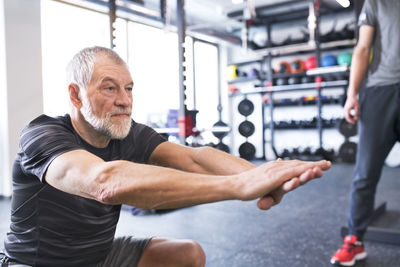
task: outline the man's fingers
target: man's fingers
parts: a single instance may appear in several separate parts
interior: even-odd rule
[[[314,163],[316,163],[316,164],[315,168],[316,167],[322,168],[320,169],[324,171],[330,169],[331,167],[331,162],[326,160],[322,160]]]
[[[307,166],[311,168],[312,167],[319,167],[323,170],[328,170],[331,166],[331,162],[326,160],[314,161],[310,161],[292,160],[285,160],[285,161],[280,158],[279,158],[275,161],[274,162],[278,164],[283,164],[287,165],[288,164],[294,167],[299,166]]]
[[[309,169],[307,170],[299,176],[300,183],[303,184],[304,184],[313,178],[314,178],[314,174],[313,169]]]
[[[315,167],[313,170],[314,178],[317,178],[322,177],[323,173],[323,171],[319,168]]]
[[[300,181],[299,178],[296,177],[286,182],[282,185],[282,189],[285,193],[288,192],[289,192],[296,188],[300,185]]]
[[[280,203],[285,193],[292,191],[300,185],[300,179],[296,177],[286,182],[279,188],[275,190],[269,194],[261,198],[257,203],[258,208],[263,209],[261,210],[266,210],[279,203]]]
[[[303,184],[304,184],[310,180],[314,178],[319,178],[323,175],[323,171],[319,168],[317,167],[313,167],[315,168],[307,170],[299,176],[300,183]]]
[[[345,117],[346,121],[351,124],[354,124],[357,120],[358,118],[355,117],[350,114],[346,114]]]
[[[331,166],[331,162],[326,160],[315,161],[308,161],[292,160],[293,163],[292,163],[294,167],[296,167],[303,168],[305,172],[306,169],[311,169],[315,167],[319,167],[322,170],[328,170]]]
[[[320,172],[327,170],[331,167],[331,163],[328,161],[324,160],[316,162],[308,162],[298,161],[294,160],[296,161],[289,162],[284,166],[282,165],[280,170],[276,170],[280,172],[280,176],[288,178],[298,177],[302,175],[303,179],[303,180],[307,181],[309,179],[314,178],[312,173],[308,173],[307,171],[309,170],[313,170],[314,168],[318,168],[322,171]],[[317,174],[321,176],[323,174],[318,171],[317,171],[316,175]],[[304,175],[305,172],[308,175]],[[280,164],[282,163],[277,163]]]
[[[258,200],[257,205],[259,209],[263,210],[267,210],[273,206],[274,204],[275,206],[275,201],[273,197],[268,195],[267,195]]]

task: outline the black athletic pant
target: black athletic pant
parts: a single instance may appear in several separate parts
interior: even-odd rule
[[[359,132],[359,140],[354,177],[351,190],[350,211],[350,215],[348,220],[349,234],[356,235],[361,241],[371,219],[374,209],[375,195],[384,162],[391,149],[397,141],[400,141],[400,83],[394,85],[378,87],[371,87],[367,88],[361,93],[360,100],[360,117],[358,126]]]

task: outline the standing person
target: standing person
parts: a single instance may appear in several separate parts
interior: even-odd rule
[[[344,107],[345,117],[348,122],[355,123],[359,120],[359,140],[354,177],[351,190],[350,213],[348,220],[349,233],[344,239],[344,245],[331,257],[331,263],[347,266],[353,266],[356,260],[363,259],[367,256],[362,241],[374,210],[375,193],[385,159],[396,142],[400,140],[400,0],[366,0],[359,17],[359,39],[354,51],[351,69],[349,87],[347,93],[347,100]],[[359,96],[360,85],[366,78],[366,87]],[[368,65],[371,48],[373,53],[372,63]]]
[[[314,178],[322,176],[323,171],[330,168],[330,162],[273,161],[257,167],[249,162],[209,147],[191,148],[167,142],[154,130],[131,119],[133,81],[125,63],[114,51],[101,47],[85,48],[73,58],[68,68],[69,94],[71,113],[64,116],[53,118],[43,115],[35,119],[23,130],[20,141],[20,149],[13,167],[13,192],[10,230],[5,241],[5,252],[2,263],[14,262],[28,266],[152,266],[205,266],[205,254],[199,244],[191,240],[175,240],[160,238],[145,238],[141,239],[130,237],[115,238],[114,235],[122,203],[148,209],[169,209],[231,199],[246,200],[260,199],[257,204],[260,209],[267,209],[279,203],[285,193]]]

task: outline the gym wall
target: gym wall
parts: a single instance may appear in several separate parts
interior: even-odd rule
[[[1,2],[4,17],[0,17],[1,21],[0,27],[5,30],[0,39],[5,41],[1,53],[5,52],[6,57],[0,57],[2,61],[0,64],[4,66],[1,83],[6,85],[1,87],[1,119],[0,123],[1,135],[0,157],[2,166],[0,170],[0,195],[7,196],[11,196],[11,171],[12,163],[18,150],[18,145],[20,133],[24,126],[34,117],[39,115],[43,112],[41,58],[41,31],[40,8],[40,1],[24,0],[5,0]]]
[[[5,40],[5,36],[4,1],[0,1],[0,195],[4,194],[8,194],[8,189],[10,186],[10,179],[6,179],[6,177],[9,177],[9,156],[8,133],[8,115],[7,94],[6,71],[6,61]]]

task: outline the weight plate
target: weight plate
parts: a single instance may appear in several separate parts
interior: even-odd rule
[[[221,139],[228,135],[228,131],[225,132],[214,130],[213,129],[212,134],[219,139]],[[214,127],[227,127],[229,126],[225,123],[221,121],[217,121],[213,126]]]
[[[216,148],[220,150],[225,152],[230,153],[230,151],[229,147],[225,144],[221,142],[219,142],[216,146],[215,144],[215,148]]]
[[[254,109],[254,105],[253,104],[250,100],[246,99],[244,99],[239,103],[238,108],[238,110],[240,114],[244,116],[248,116],[253,113]]]
[[[247,160],[252,160],[254,157],[256,151],[254,145],[248,142],[244,142],[246,143],[241,144],[239,148],[239,152],[240,156],[241,157]]]
[[[344,162],[352,163],[355,162],[357,149],[357,144],[353,142],[347,141],[346,141],[340,146],[339,151],[339,158]]]
[[[254,133],[255,129],[255,127],[253,123],[249,121],[246,120],[241,123],[240,124],[238,130],[241,135],[245,137],[249,137],[250,136]]]

